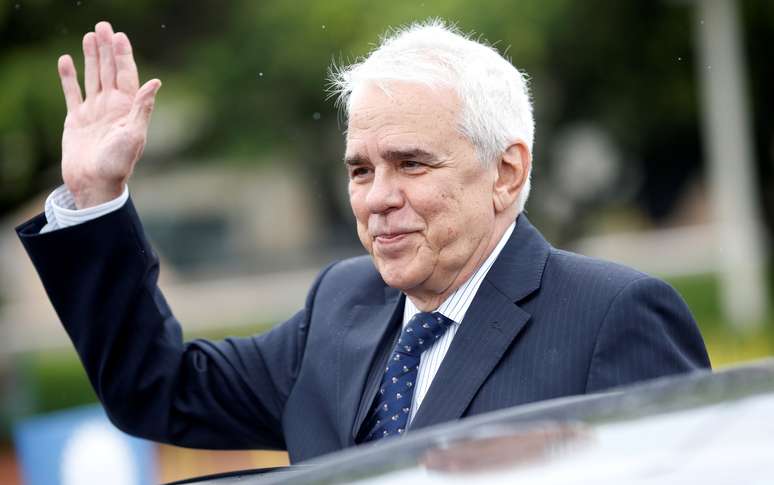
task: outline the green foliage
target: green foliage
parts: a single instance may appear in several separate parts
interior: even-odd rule
[[[58,180],[59,140],[64,110],[55,69],[58,54],[73,52],[77,65],[81,65],[80,37],[99,20],[107,19],[132,38],[143,80],[155,75],[164,81],[158,106],[192,105],[199,119],[190,119],[190,140],[156,156],[170,163],[177,159],[221,160],[236,157],[260,162],[281,154],[284,162],[303,164],[312,183],[323,188],[323,199],[333,200],[333,175],[342,151],[341,130],[333,104],[325,99],[326,74],[331,62],[346,62],[367,53],[385,30],[414,21],[440,16],[491,41],[531,75],[537,113],[536,178],[554,170],[550,147],[553,135],[574,122],[592,121],[611,133],[631,167],[626,170],[643,175],[636,200],[656,219],[668,213],[687,180],[701,167],[693,31],[696,21],[689,6],[667,2],[644,2],[544,0],[482,0],[474,4],[461,0],[370,2],[359,0],[333,0],[324,2],[188,1],[18,1],[0,7],[0,86],[0,215]],[[750,68],[755,106],[771,104],[771,63],[762,60],[774,20],[771,3],[764,0],[743,1],[745,26],[749,26]],[[768,146],[773,121],[768,115],[757,116],[758,147]],[[763,188],[771,175],[765,151],[759,150]],[[580,226],[595,206],[578,209]],[[344,216],[332,211],[325,216],[342,221]]]
[[[720,295],[719,281],[714,274],[700,274],[670,279],[670,283],[686,301],[693,314],[697,321],[702,322],[702,326],[706,329],[711,326],[716,327],[722,323],[719,318],[722,313],[719,301]]]
[[[724,320],[719,302],[720,282],[715,274],[704,274],[670,279],[669,281],[686,301],[700,327],[706,343],[713,367],[728,365],[766,357],[774,355],[774,308],[769,308],[765,320],[750,328],[738,328],[733,323]],[[774,278],[774,271],[769,271],[769,279]]]
[[[84,370],[74,350],[45,352],[25,355],[18,359],[20,372],[24,378],[25,386],[28,395],[25,408],[16,411],[23,415],[44,413],[90,403],[96,402],[97,398],[91,386]]]

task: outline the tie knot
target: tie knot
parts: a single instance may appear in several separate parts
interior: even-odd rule
[[[398,344],[395,350],[400,353],[416,356],[420,356],[422,352],[432,346],[445,332],[454,322],[450,319],[438,312],[431,313],[427,312],[420,312],[413,316],[404,328],[400,336]]]

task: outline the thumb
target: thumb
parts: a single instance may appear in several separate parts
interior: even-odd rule
[[[155,101],[155,97],[161,86],[161,81],[157,79],[153,79],[142,85],[135,95],[130,113],[129,118],[133,123],[147,127],[149,123],[151,114],[153,110]]]

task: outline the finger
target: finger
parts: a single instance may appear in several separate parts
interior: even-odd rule
[[[68,112],[74,111],[82,102],[82,97],[80,87],[78,83],[76,70],[72,58],[68,55],[62,55],[58,61],[58,70],[62,86]]]
[[[98,50],[95,32],[89,32],[84,36],[83,41],[84,63],[85,67],[84,78],[85,92],[87,98],[97,94],[100,90],[99,69]]]
[[[95,28],[98,48],[99,62],[99,75],[102,91],[115,88],[115,63],[112,43],[113,33],[111,25],[107,22],[103,21],[97,24]]]
[[[118,89],[132,95],[136,93],[139,87],[139,81],[137,69],[132,53],[131,45],[127,36],[123,33],[117,33],[113,35],[113,47],[116,66],[116,82]]]
[[[129,118],[132,122],[146,129],[150,121],[150,117],[154,107],[156,94],[161,86],[161,81],[157,79],[152,79],[144,84],[137,92],[134,99],[132,109],[130,113]]]

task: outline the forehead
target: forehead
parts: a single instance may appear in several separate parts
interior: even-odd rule
[[[459,115],[459,101],[457,95],[450,87],[430,87],[415,83],[394,81],[382,86],[372,83],[367,83],[352,93],[347,131],[347,152],[362,143],[382,145],[386,143],[411,144],[430,143],[459,136],[457,127]]]

